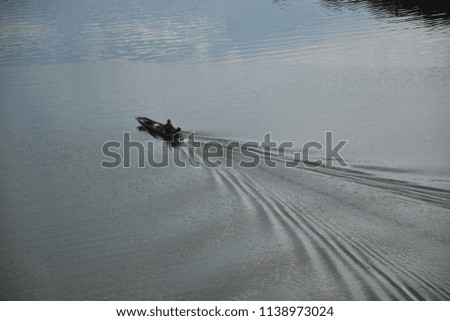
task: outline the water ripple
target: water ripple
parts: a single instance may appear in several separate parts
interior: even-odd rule
[[[388,61],[394,64],[443,64],[448,56],[449,21],[447,12],[424,11],[421,15],[406,5],[393,12],[388,1],[355,2],[351,1],[271,2],[250,1],[233,3],[195,1],[191,2],[173,1],[160,3],[138,0],[124,2],[116,1],[98,1],[94,3],[86,1],[49,3],[41,0],[33,1],[22,0],[5,2],[0,7],[0,65],[8,65],[69,63],[113,59],[123,59],[148,62],[196,61],[281,60],[311,62],[381,64]],[[420,58],[415,57],[410,52],[421,52]],[[290,10],[278,10],[288,5]]]

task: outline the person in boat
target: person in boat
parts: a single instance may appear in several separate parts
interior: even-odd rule
[[[170,133],[173,132],[174,128],[172,124],[171,125],[171,121],[169,118],[164,126],[164,130],[166,133]]]

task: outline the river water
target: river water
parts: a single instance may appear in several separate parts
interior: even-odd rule
[[[128,300],[185,299],[332,300],[449,299],[450,158],[450,19],[448,6],[431,0],[426,6],[420,1],[267,1],[143,1],[75,1],[13,0],[0,2],[0,299]],[[233,154],[233,168],[186,167],[138,168],[135,148],[130,168],[102,168],[104,142],[123,142],[123,133],[130,133],[132,141],[155,144],[150,154],[157,158],[166,144],[137,129],[136,115],[163,121],[169,118],[184,130],[196,133],[199,142],[261,141],[267,132],[278,142],[293,141],[292,153],[311,140],[325,145],[325,131],[333,132],[334,145],[340,140],[348,141],[340,153],[349,166],[284,168],[285,158],[278,157],[278,167],[243,168],[237,165],[243,155]],[[202,161],[204,155],[197,153],[190,156]],[[316,160],[327,156],[318,151]]]

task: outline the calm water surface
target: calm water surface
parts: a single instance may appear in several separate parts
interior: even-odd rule
[[[435,180],[449,175],[448,158],[450,154],[448,146],[449,93],[450,30],[448,14],[444,5],[422,5],[418,2],[362,1],[192,1],[130,1],[125,4],[119,1],[81,1],[74,3],[43,1],[10,1],[1,3],[0,63],[2,67],[2,114],[7,115],[13,108],[18,114],[22,89],[14,85],[26,76],[36,75],[35,89],[47,85],[53,96],[74,96],[74,100],[54,107],[74,109],[71,113],[76,113],[86,96],[83,89],[106,95],[107,103],[92,101],[86,102],[93,115],[97,112],[133,111],[160,117],[185,118],[182,127],[220,137],[261,140],[263,134],[271,130],[278,139],[295,141],[299,147],[310,139],[323,140],[323,133],[328,130],[335,131],[338,138],[349,140],[346,158],[355,165],[393,169],[433,175]],[[46,96],[33,96],[34,104],[42,104],[50,111],[53,102]],[[74,87],[70,80],[85,83],[84,88]],[[38,67],[46,74],[38,75],[30,71]],[[67,71],[58,71],[56,66],[63,66]],[[169,97],[163,97],[163,92],[170,92]],[[139,70],[127,72],[129,68]]]
[[[427,67],[448,65],[449,51],[448,39],[449,31],[448,15],[444,9],[431,11],[415,5],[414,1],[325,1],[191,1],[187,3],[179,1],[146,1],[132,0],[124,4],[120,1],[80,1],[76,3],[44,1],[10,1],[1,3],[1,39],[0,64],[5,65],[42,65],[119,59],[130,61],[153,62],[228,62],[247,60],[305,62],[314,62],[336,64],[355,64],[361,67],[368,65],[378,67],[388,66]]]
[[[171,1],[117,0],[78,1],[12,0],[0,3],[0,299],[444,299],[450,299],[448,216],[450,180],[450,19],[448,6],[434,1],[362,1],[328,0]],[[170,117],[177,126],[199,133],[204,139],[213,138],[260,141],[269,130],[275,139],[293,141],[297,150],[308,140],[324,141],[325,131],[334,131],[335,138],[349,141],[341,153],[355,172],[287,172],[283,169],[268,170],[144,169],[100,169],[102,143],[132,132],[132,138],[146,143],[151,137],[135,130],[137,114],[163,121]]]

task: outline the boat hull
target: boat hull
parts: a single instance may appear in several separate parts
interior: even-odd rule
[[[153,120],[146,117],[136,117],[136,119],[141,125],[140,130],[145,130],[149,132],[153,136],[156,138],[160,138],[167,142],[172,146],[175,146],[179,144],[181,138],[181,134],[180,127],[170,132],[165,132],[163,124]]]

